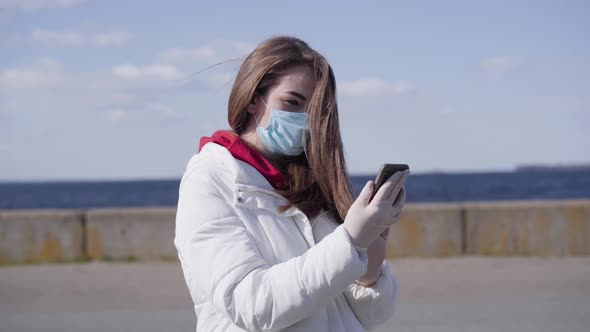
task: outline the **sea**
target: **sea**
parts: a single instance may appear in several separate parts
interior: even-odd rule
[[[434,173],[410,174],[405,186],[407,194],[406,203],[476,202],[502,200],[567,199],[590,198],[590,169],[583,170],[536,170],[501,172],[459,173]],[[0,182],[0,209],[77,209],[111,207],[173,207],[177,205],[180,179],[164,179],[158,180],[92,181],[26,182]],[[367,180],[374,179],[376,175],[353,175],[351,178],[354,196],[357,196]]]

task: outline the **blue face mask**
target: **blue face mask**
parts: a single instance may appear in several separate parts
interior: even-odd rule
[[[264,146],[273,154],[279,155],[296,156],[304,152],[303,136],[309,134],[309,114],[305,113],[283,111],[276,109],[272,109],[269,122],[266,128],[261,128],[255,115],[257,126],[257,132]],[[263,102],[268,109],[268,107],[264,101]]]

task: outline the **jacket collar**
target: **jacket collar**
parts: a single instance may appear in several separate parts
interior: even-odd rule
[[[265,177],[268,182],[276,189],[287,189],[289,185],[287,180],[281,172],[266,158],[259,152],[243,140],[234,132],[226,130],[218,130],[210,137],[205,136],[200,139],[199,152],[205,144],[211,142],[218,144],[226,148],[234,158],[249,164]]]
[[[233,182],[233,194],[234,204],[240,204],[252,208],[264,209],[274,214],[285,216],[291,216],[298,215],[302,216],[305,220],[309,220],[305,214],[299,209],[293,206],[281,214],[278,211],[278,207],[289,203],[285,197],[278,193],[266,178],[255,168],[251,165],[243,161],[234,158],[227,148],[215,143],[207,143],[202,146],[200,153],[206,158],[220,165],[220,168],[225,169],[230,171]],[[328,210],[322,209],[317,217],[328,214]]]
[[[232,179],[235,185],[240,185],[244,187],[251,188],[251,190],[259,189],[273,191],[273,187],[267,179],[254,167],[248,163],[235,158],[226,147],[220,145],[213,142],[210,142],[203,145],[199,153],[204,158],[214,161],[221,166],[226,166],[221,168],[231,171]]]
[[[278,193],[270,183],[258,170],[248,163],[237,159],[230,153],[228,149],[218,144],[212,142],[208,142],[203,145],[199,153],[205,158],[216,161],[215,163],[230,171],[233,182],[233,189],[234,203],[243,205],[254,208],[264,209],[279,215],[278,207],[289,203],[287,199]],[[292,207],[280,215],[293,215],[302,213],[297,207]]]

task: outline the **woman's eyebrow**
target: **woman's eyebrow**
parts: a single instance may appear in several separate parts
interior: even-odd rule
[[[306,98],[301,94],[297,92],[293,91],[289,91],[286,93],[288,93],[303,100],[304,101],[306,101]]]

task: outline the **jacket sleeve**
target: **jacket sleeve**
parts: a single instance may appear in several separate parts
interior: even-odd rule
[[[398,282],[395,276],[392,274],[386,261],[384,261],[381,270],[381,274],[374,285],[370,287],[364,287],[353,282],[345,289],[344,294],[347,301],[360,322],[367,330],[371,330],[390,319],[395,314],[396,305],[398,294]]]
[[[195,177],[183,178],[180,189],[176,221],[175,245],[179,253],[187,282],[193,299],[203,297],[212,302],[216,309],[238,326],[249,331],[277,331],[304,319],[337,297],[352,282],[364,274],[367,268],[367,257],[359,254],[353,247],[344,228],[339,227],[302,255],[272,266],[263,259],[253,238],[231,206],[207,179]]]

